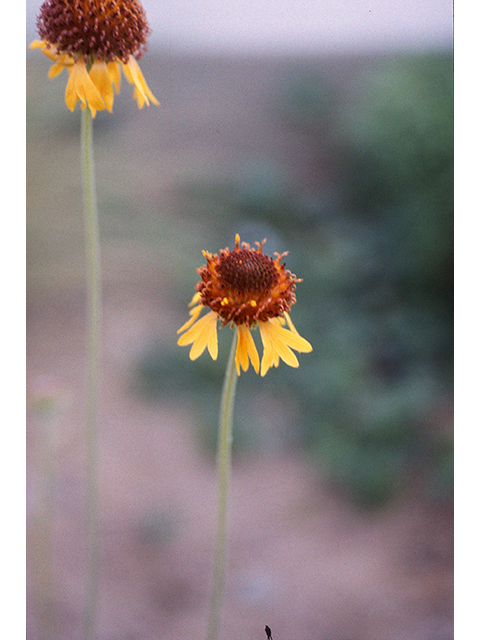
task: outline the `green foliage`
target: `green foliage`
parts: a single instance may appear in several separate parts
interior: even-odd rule
[[[341,179],[348,213],[324,224],[323,236],[328,238],[321,260],[317,259],[313,277],[306,280],[307,298],[325,299],[329,308],[320,316],[323,347],[328,355],[318,364],[318,375],[327,386],[328,392],[310,390],[318,406],[319,425],[310,425],[309,444],[333,481],[351,492],[361,502],[376,505],[392,495],[416,458],[424,436],[425,421],[442,396],[451,394],[453,321],[453,164],[452,63],[450,55],[396,58],[379,63],[362,75],[359,89],[342,108],[337,124],[339,146],[346,170]],[[451,487],[453,461],[447,439],[442,454],[426,456],[425,461],[429,492],[445,495]],[[430,434],[431,448],[437,449],[444,436]],[[307,374],[310,363],[303,370],[310,380],[316,376]],[[446,426],[440,420],[439,433]]]
[[[349,158],[347,180],[350,203],[356,213],[375,219],[376,223],[384,227],[392,241],[390,247],[398,280],[403,282],[405,290],[421,295],[448,286],[448,296],[452,293],[453,210],[453,73],[451,55],[429,55],[393,59],[370,70],[363,80],[364,89],[353,103],[345,110],[343,123]]]

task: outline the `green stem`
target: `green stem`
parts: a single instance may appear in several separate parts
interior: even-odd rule
[[[218,631],[220,620],[220,614],[223,597],[225,578],[226,556],[227,542],[226,538],[228,497],[230,481],[233,411],[237,379],[237,373],[235,363],[235,354],[238,337],[235,329],[235,336],[232,345],[226,370],[223,388],[219,420],[219,427],[217,449],[218,499],[217,526],[213,587],[207,632],[207,640],[216,640],[218,636]]]
[[[85,243],[87,282],[87,377],[86,450],[87,462],[86,509],[87,531],[86,549],[87,557],[87,575],[85,621],[85,640],[94,640],[96,633],[96,623],[98,603],[99,581],[98,565],[99,549],[98,500],[98,412],[100,353],[101,306],[101,281],[99,227],[95,185],[93,150],[92,119],[90,109],[82,110],[81,131],[83,169],[85,228]]]

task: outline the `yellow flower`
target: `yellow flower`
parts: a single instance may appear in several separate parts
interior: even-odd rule
[[[69,75],[65,96],[67,106],[72,112],[79,100],[83,110],[88,106],[93,118],[99,110],[112,111],[115,92],[119,94],[122,73],[130,84],[134,85],[133,97],[141,109],[146,104],[160,104],[149,88],[137,62],[143,55],[149,30],[144,10],[139,0],[47,0],[42,5],[36,22],[40,39],[33,42],[29,48],[40,48],[54,63],[49,72],[49,78],[54,78],[66,68]]]
[[[298,367],[298,360],[293,350],[304,353],[312,351],[310,343],[299,335],[292,322],[289,313],[291,307],[296,301],[294,291],[299,280],[280,263],[286,254],[275,253],[275,260],[263,253],[263,243],[256,243],[256,249],[251,249],[249,244],[243,242],[240,247],[240,239],[237,233],[235,248],[221,250],[219,255],[203,252],[207,264],[196,270],[202,279],[196,286],[196,292],[190,303],[190,318],[176,333],[184,333],[177,342],[181,346],[191,345],[190,358],[195,361],[207,348],[212,358],[216,360],[218,352],[217,321],[221,321],[223,326],[230,324],[237,329],[238,340],[235,359],[238,375],[241,369],[247,371],[250,361],[256,373],[264,376],[271,367],[277,367],[281,359],[292,367]],[[264,351],[261,362],[251,332],[258,326]],[[200,317],[205,306],[210,309],[206,315]]]

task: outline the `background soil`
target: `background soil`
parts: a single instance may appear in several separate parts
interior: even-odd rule
[[[269,114],[273,95],[285,78],[318,62],[280,59],[147,58],[142,68],[162,106],[137,113],[129,100],[130,87],[124,86],[113,116],[100,114],[96,121],[97,167],[101,208],[104,274],[104,342],[101,411],[101,557],[100,640],[138,640],[203,637],[209,598],[215,513],[215,471],[213,458],[199,445],[195,405],[174,394],[150,402],[137,392],[133,383],[137,360],[151,340],[174,341],[176,328],[182,325],[201,247],[216,251],[201,220],[186,222],[179,205],[186,197],[177,188],[182,181],[226,173],[247,157],[273,152],[283,155],[306,181],[319,158],[312,158],[307,138],[278,129]],[[327,484],[306,454],[275,435],[255,450],[234,457],[229,535],[229,564],[222,634],[225,639],[264,638],[265,623],[271,627],[274,639],[363,640],[448,640],[453,637],[452,505],[425,499],[412,476],[389,506],[375,511],[361,510]],[[28,579],[28,639],[39,637],[39,584],[49,580],[41,568],[50,551],[34,545],[42,520],[41,484],[51,473],[54,499],[53,584],[57,638],[80,639],[84,596],[84,309],[81,201],[76,118],[64,109],[62,82],[46,83],[47,62],[40,61],[28,68],[28,275],[27,308],[29,570]],[[332,59],[324,63],[341,88],[363,62]],[[267,403],[257,422],[282,424],[282,409]],[[45,472],[41,459],[41,433],[51,434],[51,457]],[[431,418],[438,423],[451,424],[451,406],[447,399]]]

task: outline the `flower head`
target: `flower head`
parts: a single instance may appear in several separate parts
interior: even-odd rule
[[[257,373],[261,372],[262,377],[272,366],[277,367],[281,359],[293,367],[298,367],[298,359],[291,349],[306,353],[312,350],[310,343],[298,334],[289,316],[290,307],[296,302],[295,293],[296,283],[302,281],[285,268],[281,261],[288,253],[276,254],[274,259],[262,253],[264,241],[253,250],[248,243],[241,243],[237,233],[235,248],[231,251],[227,248],[220,251],[219,255],[203,251],[207,264],[196,270],[202,279],[196,286],[196,292],[190,304],[190,319],[177,331],[184,334],[177,340],[180,346],[192,345],[189,358],[196,359],[207,349],[214,361],[218,355],[217,326],[218,319],[224,326],[229,324],[238,330],[238,340],[236,354],[236,364],[238,375],[241,367],[245,372],[251,363]],[[259,328],[264,350],[261,363],[251,332],[255,327]],[[205,306],[210,309],[206,315],[200,317]]]
[[[72,112],[79,100],[83,110],[88,106],[94,118],[96,111],[106,109],[111,112],[114,100],[114,93],[120,91],[121,71],[134,89],[133,96],[140,108],[151,103],[159,104],[146,83],[137,61],[144,53],[149,30],[144,9],[139,0],[47,0],[42,4],[37,20],[37,27],[40,38],[31,44],[30,48],[40,48],[54,63],[49,72],[49,78],[55,78],[65,67],[69,75],[65,97],[67,106]]]

